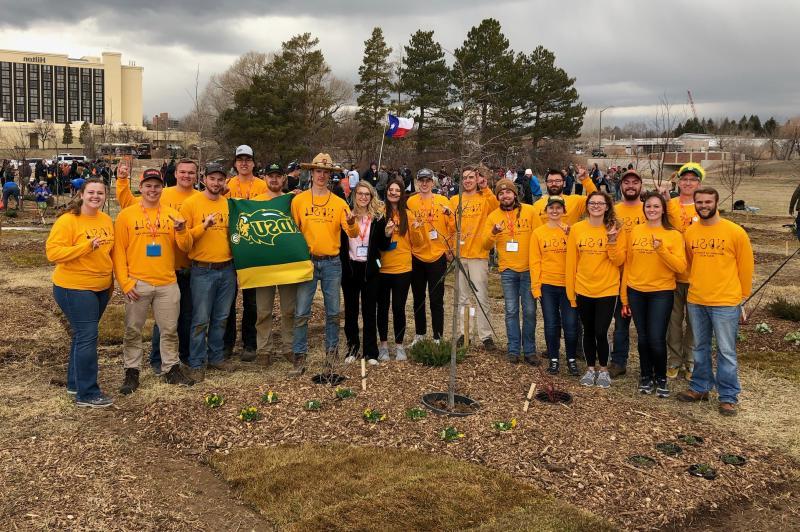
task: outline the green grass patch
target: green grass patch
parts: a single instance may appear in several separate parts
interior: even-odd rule
[[[13,265],[19,268],[34,268],[47,266],[49,263],[45,255],[40,251],[19,251],[9,254],[8,258]]]
[[[501,472],[455,459],[399,449],[367,447],[303,445],[269,448],[255,447],[233,451],[230,455],[213,455],[209,462],[226,479],[240,489],[245,500],[254,506],[280,530],[375,530],[398,531],[427,530],[530,530],[532,526],[537,530],[614,530],[608,522],[548,495]]]
[[[800,323],[800,302],[792,301],[788,300],[781,296],[778,296],[775,300],[766,305],[767,311],[774,317]]]
[[[442,339],[438,343],[431,339],[425,339],[419,341],[412,346],[409,351],[409,355],[412,361],[428,366],[439,367],[449,365],[451,361],[452,342]],[[456,359],[457,363],[463,361],[466,355],[466,348],[459,348],[456,352]]]
[[[761,351],[755,352],[748,352],[743,355],[738,357],[739,364],[767,373],[784,378],[795,383],[800,384],[800,354],[793,352]]]

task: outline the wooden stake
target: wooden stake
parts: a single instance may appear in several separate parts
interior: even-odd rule
[[[785,256],[789,256],[789,241],[785,241]]]
[[[367,387],[366,376],[366,366],[365,359],[361,358],[361,381],[362,391],[366,391]]]
[[[465,305],[463,314],[464,314],[463,318],[464,322],[464,347],[468,350],[470,343],[470,308]]]
[[[532,383],[530,387],[529,391],[527,395],[523,410],[523,412],[527,412],[529,408],[530,403],[534,395],[534,394],[536,387],[536,383]]]

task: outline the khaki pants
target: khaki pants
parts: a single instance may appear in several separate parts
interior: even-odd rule
[[[256,289],[257,316],[256,324],[257,342],[257,349],[258,353],[272,352],[277,353],[287,353],[292,351],[297,284],[282,285],[267,287],[260,287]],[[274,345],[269,349],[272,334],[274,301],[276,293],[276,288],[280,298],[281,330],[281,342],[278,346]]]
[[[668,357],[667,368],[681,367],[693,363],[693,347],[694,343],[692,329],[687,310],[687,297],[689,284],[678,282],[674,294],[674,302],[667,332],[667,351]],[[687,325],[684,327],[684,320]]]
[[[462,264],[475,288],[474,294],[462,272],[458,269],[459,281],[459,304],[458,315],[453,317],[460,322],[459,330],[464,334],[464,324],[460,323],[463,319],[464,311],[470,300],[474,299],[476,293],[479,306],[475,307],[478,335],[481,341],[488,339],[492,334],[492,329],[486,316],[491,316],[488,293],[488,257],[479,259],[461,259]]]
[[[179,363],[178,350],[177,323],[180,310],[180,292],[177,283],[161,286],[154,286],[142,281],[136,281],[135,289],[139,296],[139,300],[132,302],[127,302],[125,306],[125,332],[123,342],[123,360],[125,368],[140,369],[143,354],[142,329],[148,314],[148,310],[152,307],[154,318],[160,330],[160,339],[161,365],[162,373],[166,373],[173,366]]]

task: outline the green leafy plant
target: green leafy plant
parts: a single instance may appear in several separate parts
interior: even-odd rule
[[[17,210],[15,209],[10,209],[10,208],[6,210],[5,215],[8,218],[17,218],[18,214]]]
[[[426,418],[428,414],[427,410],[419,407],[414,407],[406,410],[406,416],[413,421],[417,421]]]
[[[279,402],[280,400],[277,393],[270,390],[262,395],[261,400],[262,404],[274,404]]]
[[[712,480],[717,477],[717,473],[716,469],[705,463],[701,463],[697,464],[694,464],[688,468],[688,472],[692,475],[704,478],[708,480]]]
[[[255,406],[249,406],[242,409],[239,414],[239,419],[244,422],[252,422],[256,421],[260,419],[261,415]]]
[[[450,363],[452,344],[450,341],[441,340],[437,343],[436,341],[429,339],[424,339],[414,344],[410,349],[409,354],[412,361],[428,366],[440,367],[448,365]],[[457,350],[456,358],[457,362],[461,362],[466,356],[466,349],[462,348]]]
[[[745,341],[747,339],[747,335],[744,332],[740,331],[737,334],[737,336],[736,341],[739,342]]]
[[[337,387],[335,391],[335,397],[341,400],[355,397],[356,393],[352,389],[348,388],[341,388]]]
[[[223,397],[216,393],[212,393],[205,397],[205,404],[210,408],[217,408],[223,405],[224,401]]]
[[[785,335],[784,340],[792,343],[796,346],[800,346],[800,331],[794,331]]]
[[[305,403],[305,407],[307,410],[314,411],[320,410],[322,406],[321,402],[318,400],[310,400]]]
[[[743,465],[747,460],[742,456],[731,454],[722,454],[719,459],[724,463],[730,465],[734,465],[738,466]]]
[[[757,324],[755,327],[755,331],[761,334],[768,334],[773,332],[773,331],[769,324],[765,322],[764,322]]]
[[[666,455],[671,456],[675,456],[680,455],[683,451],[681,447],[674,443],[668,442],[664,442],[656,444],[655,448],[659,451]]]
[[[364,420],[370,423],[378,423],[385,420],[388,416],[376,409],[367,408],[363,412],[362,416]]]
[[[656,464],[656,460],[648,456],[642,455],[633,455],[628,458],[628,462],[635,466],[644,467],[651,467]]]
[[[460,432],[455,428],[450,425],[439,432],[439,437],[446,442],[451,442],[461,438],[465,438],[465,434]]]
[[[685,435],[681,434],[677,438],[682,442],[687,445],[697,446],[701,445],[704,441],[703,437],[691,435]]]
[[[495,430],[503,432],[508,431],[514,429],[517,425],[517,421],[515,418],[508,421],[495,421],[492,425]]]
[[[782,296],[778,296],[775,300],[766,305],[767,311],[774,317],[796,322],[800,322],[800,302],[789,301]]]

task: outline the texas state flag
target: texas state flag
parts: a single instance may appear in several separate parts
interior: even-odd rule
[[[414,118],[408,118],[398,117],[390,114],[388,115],[389,125],[388,129],[385,133],[387,137],[394,138],[402,138],[414,127]]]

